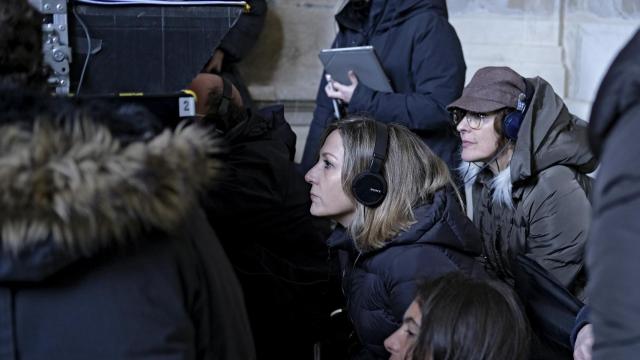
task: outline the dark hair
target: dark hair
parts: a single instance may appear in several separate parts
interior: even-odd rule
[[[523,360],[529,357],[529,326],[523,311],[510,289],[503,284],[471,278],[461,273],[454,272],[419,285],[416,300],[420,307],[422,315],[420,332],[413,349],[412,360],[467,360],[471,359],[494,360]]]
[[[25,0],[1,0],[0,6],[0,86],[11,87],[21,87],[25,86],[45,90],[47,74],[43,65],[42,44],[42,16]]]

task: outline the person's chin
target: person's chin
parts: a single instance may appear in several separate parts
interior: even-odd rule
[[[479,160],[475,157],[471,156],[465,156],[464,153],[461,157],[462,160],[466,162],[474,162]]]
[[[475,154],[472,152],[466,152],[465,154],[464,150],[461,155],[461,159],[464,161],[469,162],[473,162],[482,161],[484,157],[480,157]]]
[[[312,203],[312,204],[310,207],[310,214],[317,217],[322,217],[323,215],[322,211],[321,210],[318,206]]]

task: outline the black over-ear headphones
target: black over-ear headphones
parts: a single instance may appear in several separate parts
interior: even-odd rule
[[[533,96],[533,89],[527,80],[523,76],[523,80],[525,84],[525,93],[521,93],[518,97],[515,111],[511,112],[504,117],[502,125],[502,135],[509,140],[516,142],[519,130],[519,129],[524,119],[526,112],[528,109]]]
[[[232,85],[224,76],[220,76],[222,81],[223,85],[222,95],[220,103],[218,107],[218,114],[224,117],[228,115],[229,105],[232,100]]]
[[[365,206],[374,208],[380,205],[383,201],[387,192],[387,185],[382,173],[383,166],[386,159],[388,146],[388,129],[386,124],[376,121],[375,136],[375,145],[369,168],[368,170],[357,175],[352,182],[352,192],[356,200]]]

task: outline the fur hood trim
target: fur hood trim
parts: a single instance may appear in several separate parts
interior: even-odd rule
[[[489,187],[491,191],[493,204],[499,204],[508,208],[513,209],[515,208],[513,203],[512,194],[511,172],[511,168],[507,167],[501,171],[489,181]],[[465,185],[470,185],[478,181],[478,177],[483,169],[484,163],[479,164],[462,161],[457,170],[463,180]]]
[[[30,126],[12,124],[0,128],[0,223],[3,249],[17,253],[44,241],[50,241],[67,250],[90,254],[115,241],[120,243],[129,241],[144,231],[154,227],[167,231],[174,229],[184,218],[197,199],[198,192],[211,182],[219,167],[218,162],[210,156],[219,151],[219,144],[204,127],[179,125],[175,130],[166,130],[146,142],[134,142],[125,146],[112,136],[107,128],[88,119],[80,119],[71,125],[58,126],[47,120],[37,120]]]

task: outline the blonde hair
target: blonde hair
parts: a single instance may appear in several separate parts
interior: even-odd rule
[[[436,192],[449,184],[456,190],[446,164],[429,149],[419,137],[402,125],[394,124],[387,125],[389,138],[387,157],[382,168],[382,175],[387,183],[387,194],[381,205],[375,208],[366,207],[355,200],[351,187],[353,179],[360,173],[368,170],[375,143],[376,132],[375,120],[367,116],[357,115],[332,124],[326,130],[322,143],[333,130],[338,130],[344,146],[344,159],[342,169],[342,185],[344,192],[357,204],[353,220],[347,229],[359,251],[366,251],[378,249],[400,232],[407,229],[416,221],[412,208],[429,201]]]

